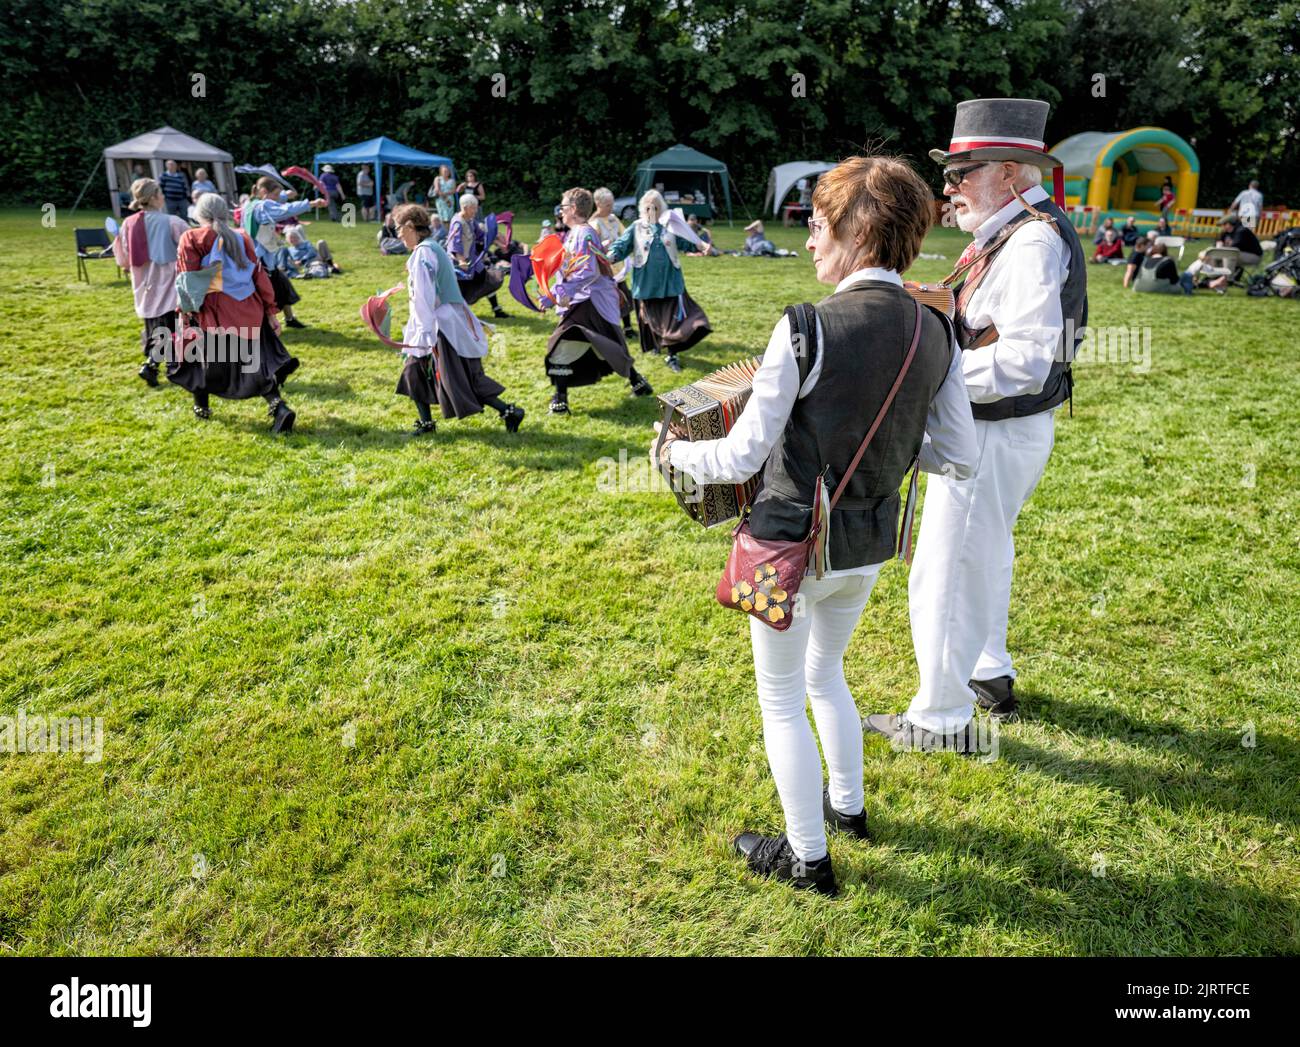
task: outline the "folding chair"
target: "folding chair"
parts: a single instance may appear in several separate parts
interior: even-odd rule
[[[1186,238],[1181,236],[1157,236],[1156,242],[1162,244],[1166,247],[1167,252],[1176,247],[1178,251],[1177,259],[1181,262],[1185,248]]]
[[[105,229],[101,228],[74,228],[77,257],[78,279],[90,283],[86,260],[113,258],[112,243]]]

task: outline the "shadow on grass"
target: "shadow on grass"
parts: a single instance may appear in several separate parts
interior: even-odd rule
[[[1191,729],[1175,721],[1142,720],[1118,708],[1025,692],[1020,696],[1031,720],[1097,739],[1107,739],[1179,758],[1176,769],[1161,773],[1136,760],[1069,757],[1056,748],[1044,748],[1017,738],[1014,725],[1000,735],[1001,758],[1013,766],[1030,769],[1065,782],[1105,786],[1121,792],[1131,802],[1144,797],[1169,810],[1210,808],[1297,827],[1300,823],[1293,783],[1300,779],[1300,754],[1289,737],[1254,731],[1251,747],[1243,746],[1244,730],[1235,725],[1217,729]],[[1277,807],[1278,796],[1294,797],[1289,810]]]
[[[1295,947],[1300,929],[1300,906],[1282,895],[1178,872],[1166,876],[1128,870],[1122,860],[1112,860],[1101,875],[1094,875],[1095,863],[1083,863],[1063,852],[1045,837],[993,829],[973,821],[951,824],[895,818],[871,811],[873,839],[877,845],[938,857],[949,874],[940,880],[920,879],[891,867],[864,876],[853,870],[852,851],[838,848],[837,872],[843,885],[863,892],[886,891],[909,905],[936,910],[943,919],[978,930],[992,921],[1007,932],[1050,934],[1072,954],[1119,952],[1141,954],[1261,951],[1269,954]],[[1100,839],[1096,847],[1104,855],[1105,843]]]

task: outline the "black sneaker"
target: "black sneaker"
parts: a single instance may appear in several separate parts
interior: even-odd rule
[[[549,407],[550,413],[557,414],[565,414],[569,413],[569,405],[566,397],[557,395],[552,398]]]
[[[866,730],[886,737],[896,751],[953,752],[963,755],[971,755],[977,750],[969,721],[960,731],[944,734],[930,731],[912,723],[903,714],[871,714],[863,719],[863,725]]]
[[[829,790],[825,789],[823,796],[823,809],[825,822],[830,830],[834,832],[841,832],[864,841],[869,839],[865,810],[857,815],[845,815],[835,810],[832,806],[829,797]]]
[[[526,413],[524,409],[516,404],[510,404],[501,416],[506,428],[507,432],[513,433],[517,433],[524,418]]]
[[[283,325],[297,329],[304,329],[308,326],[295,317],[294,318],[285,320]]]
[[[412,430],[412,435],[418,436],[426,434],[432,434],[436,432],[436,422],[432,420],[427,422],[417,419]]]
[[[158,384],[158,370],[157,366],[150,363],[145,363],[138,372],[138,375],[148,386],[157,388]]]
[[[810,890],[829,896],[835,896],[838,892],[829,854],[815,862],[805,862],[795,856],[784,833],[774,838],[751,832],[741,832],[732,843],[737,853],[745,858],[750,871],[755,874],[789,882],[795,889]]]
[[[272,416],[271,432],[278,434],[287,434],[292,431],[296,415],[281,398],[276,398],[269,406],[269,411]]]
[[[211,418],[211,411],[209,407],[197,405],[196,403],[193,407],[193,412],[196,418],[203,420],[207,420]]]
[[[633,396],[640,397],[644,397],[653,395],[653,389],[648,381],[645,377],[638,374],[631,385],[631,392]]]
[[[683,369],[682,365],[675,354],[669,354],[665,359],[665,363],[668,368],[675,373],[681,373]]]
[[[498,319],[503,318],[508,318],[509,314],[499,307],[493,308],[493,317]]]
[[[1018,701],[1014,693],[1013,678],[1009,676],[1002,676],[986,681],[969,680],[968,685],[974,690],[979,707],[987,711],[993,719],[1006,723],[1019,720]]]

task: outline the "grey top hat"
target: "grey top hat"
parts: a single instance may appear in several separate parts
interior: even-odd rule
[[[989,98],[964,101],[957,105],[952,136],[948,149],[933,149],[928,155],[941,165],[964,160],[1011,161],[1033,164],[1046,170],[1062,165],[1060,161],[1045,150],[1045,128],[1050,105],[1041,100],[1010,98]]]

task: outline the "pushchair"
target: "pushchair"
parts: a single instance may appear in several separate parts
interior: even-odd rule
[[[1297,248],[1279,257],[1260,272],[1251,277],[1245,292],[1250,296],[1259,297],[1274,295],[1279,297],[1300,300],[1300,243]]]

